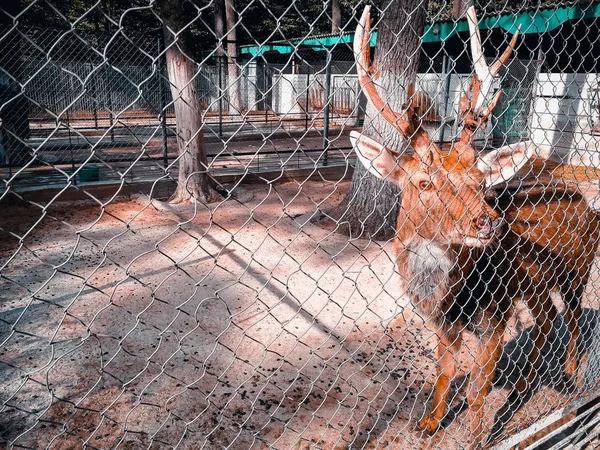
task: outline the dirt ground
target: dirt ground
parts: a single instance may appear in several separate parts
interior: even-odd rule
[[[424,413],[434,379],[433,335],[400,292],[390,243],[349,238],[310,223],[310,216],[339,202],[348,188],[348,182],[310,182],[241,186],[233,198],[207,206],[173,206],[144,197],[109,202],[2,207],[0,226],[0,446],[63,449],[91,448],[266,449],[344,449],[349,448],[460,449],[469,441],[465,413],[431,438],[413,430],[414,421]],[[558,338],[545,353],[546,376],[540,390],[510,422],[505,434],[513,434],[573,400],[551,381],[559,364],[553,355],[565,341]],[[520,333],[530,321],[521,306],[509,332],[497,387],[486,401],[486,426],[491,427],[495,411],[506,398],[508,382],[518,376],[525,358],[518,350],[527,336]],[[585,305],[597,309],[598,275],[594,272]],[[597,321],[591,308],[584,317],[584,334],[588,339]],[[473,346],[470,342],[461,353],[463,374]],[[457,385],[452,404],[459,404],[464,390]],[[584,362],[580,379],[588,372]]]

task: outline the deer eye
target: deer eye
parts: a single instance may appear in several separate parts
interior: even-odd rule
[[[423,180],[418,183],[419,190],[424,191],[429,190],[432,186],[432,182],[429,180]]]

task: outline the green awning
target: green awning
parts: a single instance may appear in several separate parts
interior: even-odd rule
[[[512,34],[521,26],[521,34],[536,34],[551,31],[567,21],[588,18],[600,17],[600,3],[584,5],[577,5],[562,8],[542,10],[484,18],[479,21],[479,29],[493,29],[500,28]],[[304,49],[309,48],[315,51],[321,51],[340,44],[352,44],[354,36],[353,32],[348,34],[309,38],[302,40],[290,41],[289,45],[283,44],[248,46],[240,48],[240,54],[245,55],[258,56],[268,52],[276,51],[281,54],[289,54],[300,48]],[[456,33],[468,31],[468,25],[466,19],[456,22],[452,21],[435,23],[426,26],[422,41],[428,43],[445,41]],[[377,38],[377,32],[373,32],[371,38],[371,46],[375,46]]]
[[[528,34],[544,33],[553,30],[568,21],[586,18],[600,17],[600,4],[591,4],[587,5],[578,5],[569,7],[527,12],[514,15],[505,15],[494,17],[487,17],[479,20],[479,29],[490,29],[501,28],[513,35],[521,25],[521,33]],[[466,20],[462,20],[456,23],[452,22],[445,22],[433,24],[426,27],[423,38],[423,42],[437,42],[445,40],[458,32],[468,31],[468,25]]]

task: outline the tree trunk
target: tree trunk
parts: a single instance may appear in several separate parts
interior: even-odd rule
[[[224,49],[225,37],[225,23],[224,0],[217,0],[214,5],[215,25],[215,34],[217,39],[216,48],[217,63],[218,67],[219,97],[219,105],[221,105],[224,97],[224,86],[226,86],[227,74],[225,68],[227,63]]]
[[[170,199],[169,203],[191,203],[195,201],[208,202],[215,201],[219,195],[212,189],[207,169],[207,164],[202,127],[202,119],[194,77],[194,66],[186,47],[189,37],[189,32],[185,29],[187,22],[182,0],[162,0],[159,5],[163,22],[163,30],[165,38],[167,71],[174,103],[178,149],[179,170],[177,187],[175,192]],[[175,42],[172,33],[169,29],[176,33],[181,30]]]
[[[457,19],[461,19],[464,15],[467,9],[470,5],[470,1],[468,0],[453,0],[452,18]]]
[[[332,26],[331,30],[332,34],[336,34],[340,32],[342,27],[342,20],[341,9],[339,0],[331,0],[332,7],[331,18],[332,22]]]
[[[378,37],[374,65],[380,75],[377,80],[378,90],[393,110],[401,111],[406,99],[407,86],[415,81],[420,55],[420,38],[423,32],[428,1],[418,0],[391,0],[386,7],[378,27]],[[400,201],[400,193],[397,187],[370,174],[361,164],[357,161],[348,194],[338,207],[329,214],[346,225],[342,230],[355,237],[365,234],[375,239],[387,240],[394,236]],[[390,148],[403,152],[407,150],[408,145],[394,128],[386,122],[369,103],[366,110],[363,133]]]
[[[5,47],[0,54],[0,65],[3,69],[0,73],[0,163],[7,163],[14,167],[20,167],[30,162],[33,158],[33,153],[26,141],[30,137],[29,116],[30,101],[22,93],[19,81],[23,79],[22,54],[22,36],[15,32],[10,41],[10,51]],[[14,17],[22,12],[21,1],[7,2],[4,7],[7,13]],[[14,25],[12,19],[6,14],[0,13],[0,25],[7,29]]]
[[[240,86],[241,82],[240,77],[240,69],[237,63],[237,43],[236,22],[234,0],[225,0],[225,11],[227,26],[227,55],[228,77],[228,91],[230,110],[230,114],[241,114],[243,107]]]

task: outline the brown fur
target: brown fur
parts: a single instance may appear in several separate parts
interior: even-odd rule
[[[560,180],[579,190],[589,204],[593,204],[599,201],[600,191],[600,169],[591,166],[564,164],[560,164],[550,160],[534,157],[529,160],[528,164],[519,171],[519,182],[525,178],[534,178],[538,181],[542,179],[546,181],[556,180]]]

